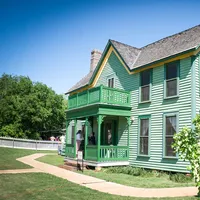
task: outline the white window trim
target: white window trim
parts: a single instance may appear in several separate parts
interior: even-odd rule
[[[165,147],[166,141],[166,117],[169,117],[176,116],[176,133],[180,132],[179,131],[179,113],[177,112],[170,112],[168,113],[163,113],[163,158],[164,158],[168,159],[166,158],[178,159],[178,154],[177,154],[174,156],[167,156],[166,153],[166,145]]]

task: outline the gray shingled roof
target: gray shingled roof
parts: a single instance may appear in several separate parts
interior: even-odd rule
[[[84,77],[77,83],[71,88],[69,89],[67,93],[71,93],[70,92],[82,87],[88,84],[92,76],[94,71],[93,71],[89,73]]]
[[[114,47],[120,55],[130,70],[133,70],[148,64],[177,54],[199,46],[200,44],[200,25],[194,27],[173,35],[157,41],[141,48],[132,47],[132,46],[121,43],[113,40],[109,40],[109,41]],[[88,74],[83,78],[66,93],[68,93],[84,86],[88,84],[94,72],[94,71]]]
[[[165,38],[153,43],[141,48],[141,52],[137,60],[132,66],[130,69],[134,69],[162,59],[185,51],[196,47],[200,44],[200,25],[199,25],[192,28],[176,34]]]
[[[121,56],[125,62],[128,66],[130,69],[131,67],[136,61],[141,51],[141,50],[135,47],[133,47],[129,45],[124,44],[113,40],[110,40],[110,41],[115,48]]]

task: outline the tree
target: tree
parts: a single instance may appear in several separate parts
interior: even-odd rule
[[[66,118],[65,114],[66,104],[64,99],[62,95],[58,95],[50,88],[49,88],[44,84],[38,82],[34,83],[28,77],[20,76],[13,76],[5,74],[0,78],[0,136],[8,136],[24,138],[31,138],[36,139],[40,137],[47,137],[47,135],[41,133],[44,131],[51,130],[55,130],[62,129]]]
[[[190,162],[190,166],[188,166],[188,169],[192,171],[191,172],[195,180],[196,184],[196,185],[198,188],[198,196],[200,196],[200,115],[197,115],[195,119],[193,121],[194,129],[188,128],[189,127],[184,127],[181,131],[181,132],[174,135],[174,142],[172,146],[179,155],[181,159],[187,160]]]

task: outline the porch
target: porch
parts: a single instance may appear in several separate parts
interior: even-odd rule
[[[81,150],[84,152],[84,163],[91,166],[105,166],[128,165],[129,155],[129,132],[131,121],[130,117],[131,113],[130,98],[130,93],[126,91],[110,88],[103,86],[98,86],[100,87],[90,89],[90,90],[70,96],[69,99],[69,108],[67,112],[66,135],[66,144],[65,155],[67,160],[76,160],[77,154],[76,134],[78,130],[81,130],[83,138]],[[93,131],[95,135],[95,144],[91,145],[89,140],[89,136]]]

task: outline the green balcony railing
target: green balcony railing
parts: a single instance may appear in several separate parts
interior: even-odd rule
[[[100,103],[117,105],[126,106],[130,106],[130,92],[114,88],[110,88],[102,85],[101,86],[89,89],[90,90],[85,91],[69,96],[68,101],[68,109],[71,109],[80,107],[96,103]]]

